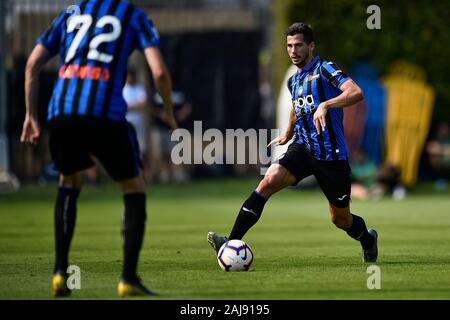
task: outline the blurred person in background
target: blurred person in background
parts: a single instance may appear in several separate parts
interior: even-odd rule
[[[163,183],[170,182],[184,183],[190,181],[190,176],[189,167],[183,164],[175,165],[171,159],[171,152],[176,143],[171,140],[171,130],[163,120],[163,100],[157,92],[153,97],[153,102],[151,105],[151,113],[153,117],[153,126],[152,130],[153,144],[155,148],[156,166],[155,172],[157,175],[156,179]],[[191,103],[187,101],[185,95],[180,91],[172,91],[172,97],[173,109],[175,118],[179,127],[190,130],[192,126],[192,121],[191,117],[193,109]]]
[[[435,184],[436,189],[440,190],[444,189],[447,185],[447,180],[450,175],[450,125],[446,122],[440,122],[437,127],[435,138],[427,144],[426,148],[429,158],[430,164],[437,173],[438,177]]]
[[[400,181],[400,171],[395,166],[388,163],[384,163],[379,167],[376,166],[374,162],[370,161],[365,151],[361,149],[356,149],[352,154],[351,160],[352,176],[352,184],[351,186],[352,198],[363,200],[378,200],[387,194],[391,194],[394,199],[401,200],[406,196],[406,191]]]
[[[143,160],[143,165],[144,177],[149,178],[148,149],[148,114],[147,110],[149,106],[147,99],[147,94],[144,86],[137,82],[136,72],[133,68],[128,68],[126,82],[123,91],[123,95],[128,107],[126,117],[127,121],[132,124],[136,132],[140,154]]]
[[[377,175],[377,179],[378,183],[376,188],[373,193],[375,199],[380,198],[386,194],[390,194],[394,200],[403,200],[406,196],[406,190],[401,181],[401,170],[395,165],[387,161],[382,164],[378,170]]]
[[[351,188],[352,198],[356,199],[365,200],[371,198],[371,193],[374,189],[376,185],[377,181],[376,175],[377,173],[377,169],[376,165],[372,162],[368,160],[367,154],[361,149],[357,149],[353,151],[351,159],[352,177],[352,183]]]

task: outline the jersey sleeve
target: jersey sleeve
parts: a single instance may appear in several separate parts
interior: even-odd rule
[[[65,9],[59,16],[55,18],[51,25],[49,29],[45,32],[38,38],[37,43],[42,45],[49,51],[52,56],[58,53],[61,43],[62,34],[65,27],[65,24],[67,13]]]
[[[137,10],[136,17],[137,18],[133,19],[134,24],[134,28],[137,34],[137,48],[142,51],[146,48],[151,47],[159,47],[160,45],[159,35],[158,32],[154,26],[152,21],[141,11]]]
[[[336,63],[332,62],[326,62],[321,65],[321,73],[324,79],[328,82],[333,86],[339,89],[343,83],[350,79],[348,75],[344,73]]]

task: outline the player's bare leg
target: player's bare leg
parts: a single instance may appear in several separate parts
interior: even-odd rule
[[[345,231],[349,230],[352,224],[353,219],[349,207],[343,208],[339,208],[334,206],[330,203],[329,205],[330,217],[333,224],[340,229],[344,230]]]
[[[146,217],[146,205],[145,182],[143,174],[141,170],[139,175],[133,178],[125,180],[119,182],[124,194],[124,203],[125,207],[123,219],[122,232],[122,236],[124,243],[124,264],[122,278],[119,283],[118,290],[119,296],[123,297],[128,296],[152,296],[157,294],[147,289],[141,282],[137,274],[137,268],[139,255],[142,245],[145,231]]]
[[[372,229],[367,230],[367,228],[364,219],[350,212],[350,207],[338,208],[330,203],[329,206],[331,221],[339,228],[347,232],[348,235],[361,243],[362,249],[362,258],[364,262],[376,262],[378,254],[377,240],[378,236],[376,230]]]
[[[242,239],[249,229],[257,223],[262,213],[265,204],[270,197],[277,192],[295,183],[296,179],[286,168],[278,164],[272,164],[268,170],[265,176],[261,181],[256,189],[244,203],[239,212],[229,237],[225,237],[219,236],[213,232],[208,232],[207,239],[211,246],[217,253],[222,245],[229,239]]]
[[[80,171],[70,175],[60,175],[58,192],[55,206],[54,219],[55,249],[55,261],[54,272],[52,280],[52,293],[54,297],[67,296],[71,293],[66,284],[68,263],[68,257],[76,221],[76,206],[82,183],[82,176]]]
[[[257,192],[264,196],[264,198],[269,199],[272,195],[281,190],[295,183],[296,179],[288,170],[279,164],[272,164],[267,171],[265,177],[261,181],[256,189]]]
[[[133,178],[121,181],[119,183],[121,187],[124,194],[139,193],[145,193],[145,180],[142,171],[140,171],[139,175]]]

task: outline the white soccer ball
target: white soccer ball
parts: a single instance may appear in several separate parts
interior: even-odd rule
[[[230,240],[222,245],[218,253],[217,259],[220,267],[225,271],[248,271],[253,261],[253,253],[250,247],[246,242],[239,240]]]

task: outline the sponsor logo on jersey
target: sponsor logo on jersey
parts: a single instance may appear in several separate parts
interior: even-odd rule
[[[74,78],[81,79],[93,80],[102,81],[108,81],[111,76],[109,70],[104,68],[98,67],[88,66],[84,66],[69,64],[71,65],[63,65],[59,70],[59,78],[66,79],[70,79]]]

